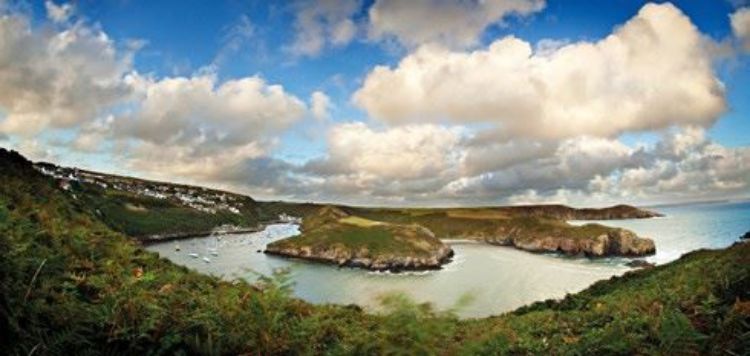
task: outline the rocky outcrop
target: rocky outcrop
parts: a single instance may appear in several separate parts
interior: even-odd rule
[[[739,239],[746,240],[750,239],[750,231],[747,232],[743,235]]]
[[[635,233],[625,229],[613,229],[596,236],[586,237],[574,237],[538,236],[532,237],[521,234],[515,235],[494,236],[483,240],[491,244],[515,247],[522,250],[533,252],[557,252],[569,255],[583,255],[593,257],[620,256],[643,256],[655,254],[655,245],[652,239],[638,237]]]
[[[655,264],[641,259],[636,259],[627,263],[626,266],[634,268],[642,268],[644,269],[651,268],[655,267]]]
[[[365,248],[353,251],[340,244],[320,248],[315,248],[310,246],[292,247],[285,247],[269,245],[264,252],[268,254],[302,259],[326,263],[335,264],[341,267],[355,267],[378,271],[389,271],[396,272],[412,270],[425,270],[440,269],[442,265],[450,261],[454,253],[452,249],[445,245],[438,248],[428,255],[412,256],[391,254],[375,255]]]

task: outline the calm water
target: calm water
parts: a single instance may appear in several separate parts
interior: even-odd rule
[[[152,245],[147,248],[175,262],[195,269],[201,272],[229,278],[257,279],[258,273],[268,275],[276,268],[291,267],[296,296],[314,303],[358,304],[372,310],[377,310],[379,297],[387,293],[402,292],[421,302],[432,302],[438,309],[452,308],[460,300],[468,296],[470,303],[462,303],[457,312],[461,317],[478,317],[501,313],[535,301],[562,297],[567,293],[578,292],[596,281],[624,273],[630,269],[624,265],[629,260],[617,258],[593,260],[533,254],[508,248],[461,241],[450,241],[457,257],[441,271],[394,274],[336,267],[268,256],[257,252],[271,241],[296,234],[297,226],[280,224],[269,226],[264,232],[225,236],[220,240],[214,237],[198,238]],[[730,246],[742,234],[750,229],[750,203],[682,206],[656,209],[668,216],[656,219],[607,221],[602,223],[631,229],[640,235],[654,238],[658,253],[647,260],[665,264],[686,252],[700,248],[716,248]],[[190,253],[200,254],[198,258],[190,257]],[[209,263],[203,261],[203,256],[211,259]],[[174,251],[178,243],[182,251]]]

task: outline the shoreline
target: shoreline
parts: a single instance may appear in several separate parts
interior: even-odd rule
[[[236,229],[223,231],[210,231],[194,232],[176,233],[160,235],[131,236],[140,243],[145,246],[158,243],[182,240],[185,239],[201,237],[209,237],[213,235],[219,236],[249,233],[259,232],[265,230],[269,225],[289,223],[284,221],[277,220],[275,221],[268,221],[260,223],[256,226],[252,227],[240,227]]]

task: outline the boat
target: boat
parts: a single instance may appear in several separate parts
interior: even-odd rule
[[[190,253],[189,256],[193,258],[197,258],[200,256],[196,253]]]
[[[203,257],[202,261],[203,260],[205,263],[209,263],[212,261],[207,257]]]

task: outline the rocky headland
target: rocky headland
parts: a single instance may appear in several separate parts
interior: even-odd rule
[[[655,253],[655,245],[652,239],[639,237],[629,230],[621,229],[614,229],[606,233],[603,233],[594,237],[584,238],[575,238],[548,236],[536,238],[510,237],[491,239],[485,240],[490,244],[512,246],[522,250],[533,252],[558,252],[568,255],[583,255],[591,257],[622,256],[626,257],[650,255]]]
[[[453,257],[453,250],[434,235],[430,230],[415,224],[397,224],[374,221],[353,216],[336,207],[329,206],[321,209],[315,214],[306,218],[302,226],[302,234],[268,244],[264,252],[268,254],[333,264],[344,267],[356,267],[379,271],[390,271],[423,270],[438,269]]]

